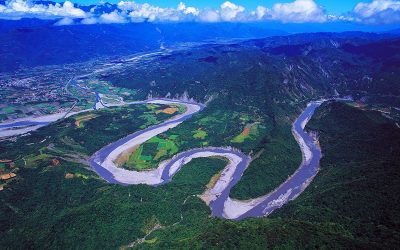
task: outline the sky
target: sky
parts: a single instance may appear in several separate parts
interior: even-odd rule
[[[0,19],[9,19],[14,20],[24,18],[55,19],[59,20],[56,25],[89,24],[101,24],[139,22],[203,22],[207,23],[226,22],[266,22],[297,23],[319,23],[319,24],[340,22],[355,23],[365,25],[400,25],[400,0],[258,0],[224,0],[220,1],[210,0],[109,0],[114,6],[108,6],[104,4],[107,0],[101,2],[90,0],[67,0],[55,4],[49,3],[39,4],[31,0],[8,0],[4,2],[0,1]],[[89,9],[81,5],[95,4],[96,6]]]

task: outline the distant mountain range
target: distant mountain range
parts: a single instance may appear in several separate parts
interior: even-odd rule
[[[294,24],[285,26],[287,31],[282,30],[282,25],[261,23],[202,23],[198,22],[184,23],[159,23],[145,22],[141,23],[82,25],[54,26],[55,20],[22,19],[17,21],[13,20],[0,20],[0,56],[2,60],[0,64],[0,71],[14,71],[21,67],[29,67],[43,65],[71,63],[89,60],[94,58],[126,55],[141,52],[157,50],[161,48],[175,46],[182,43],[202,42],[206,41],[261,38],[287,35],[298,27],[302,27],[296,31],[306,30],[311,24],[298,25]],[[110,11],[117,6],[112,4],[97,5],[96,11]],[[392,35],[370,35],[371,38],[375,37],[394,36],[399,35],[399,30],[394,30]],[[367,33],[358,33],[354,36],[367,36]],[[94,6],[85,6],[89,9]]]
[[[376,103],[383,103],[398,107],[400,103],[400,89],[398,80],[400,69],[400,37],[390,34],[380,34],[357,32],[346,32],[344,33],[311,33],[279,36],[226,43],[213,43],[194,46],[190,49],[177,50],[144,64],[140,67],[136,64],[123,63],[123,67],[101,75],[104,80],[118,86],[140,89],[144,96],[151,92],[154,96],[165,96],[169,93],[173,95],[187,91],[197,100],[206,101],[208,96],[218,93],[230,93],[229,97],[233,100],[239,100],[244,96],[251,96],[252,100],[259,98],[266,101],[269,92],[277,103],[285,102],[292,97],[305,98],[311,95],[325,95],[330,96],[338,92],[343,95],[351,95],[357,99],[367,100]]]
[[[288,34],[285,32],[266,28],[259,24],[225,23],[212,24],[198,23],[136,23],[101,25],[87,25],[53,26],[54,20],[23,19],[17,22],[4,20],[0,21],[0,33],[2,38],[0,42],[0,55],[2,59],[0,66],[0,71],[12,71],[21,67],[78,62],[105,56],[120,56],[139,52],[157,50],[164,46],[166,47],[173,46],[178,43],[199,42],[208,40],[256,38]]]

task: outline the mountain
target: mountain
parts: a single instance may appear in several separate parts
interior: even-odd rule
[[[8,72],[17,70],[24,67],[28,67],[81,62],[104,57],[114,57],[142,52],[147,52],[157,50],[161,48],[170,48],[183,43],[198,43],[212,40],[217,41],[239,39],[264,38],[274,36],[282,36],[297,33],[313,31],[329,31],[334,30],[349,31],[342,33],[342,37],[362,37],[369,40],[392,36],[398,36],[397,32],[382,33],[378,36],[374,33],[349,32],[353,30],[376,31],[383,31],[391,28],[386,27],[372,29],[368,26],[357,25],[353,23],[301,24],[284,24],[277,22],[243,23],[207,23],[195,22],[163,23],[151,22],[101,25],[78,25],[54,26],[58,19],[50,20],[43,20],[32,18],[24,18],[20,20],[0,20],[0,34],[2,38],[0,42],[0,55],[3,59],[0,65],[0,72]],[[97,14],[110,12],[118,7],[114,4],[105,3],[100,5],[80,6],[86,11],[92,10]],[[49,4],[46,0],[39,4]]]
[[[357,98],[369,99],[379,102],[399,106],[400,87],[398,81],[400,69],[400,38],[389,34],[383,34],[352,32],[345,33],[322,33],[300,34],[285,36],[276,36],[267,38],[214,44],[210,43],[173,51],[169,54],[152,60],[143,67],[127,63],[116,69],[119,75],[103,73],[102,78],[118,86],[140,89],[144,96],[150,92],[157,96],[166,96],[169,91],[173,94],[188,91],[191,95],[199,100],[225,89],[235,95],[234,87],[241,86],[248,95],[257,95],[252,90],[257,89],[263,91],[269,83],[278,86],[279,92],[290,92],[293,97],[300,98],[304,96],[322,94],[332,95],[336,91],[344,95],[351,95]],[[284,95],[279,96],[276,92],[274,98],[286,103]],[[248,82],[249,86],[242,86],[241,80]]]
[[[281,31],[269,29],[260,24],[220,23],[215,24],[195,23],[135,23],[108,25],[88,25],[54,26],[55,20],[23,19],[17,22],[4,20],[0,21],[0,33],[2,38],[0,42],[0,55],[3,59],[0,65],[0,71],[12,71],[22,67],[29,67],[42,65],[61,64],[85,61],[101,57],[113,57],[147,51],[157,50],[161,47],[175,46],[179,43],[200,42],[207,40],[224,39],[238,39],[250,37],[255,38],[287,34]]]
[[[337,234],[353,238],[352,240],[361,245],[357,248],[380,249],[391,248],[399,242],[400,215],[396,210],[399,205],[399,199],[393,197],[393,191],[400,188],[399,168],[400,144],[400,130],[389,120],[384,118],[379,112],[363,111],[342,103],[326,103],[320,108],[307,126],[309,130],[318,132],[324,155],[321,164],[321,170],[307,191],[299,198],[272,216],[274,218],[281,218],[285,220],[292,220],[307,221],[322,229],[327,226],[338,229]]]

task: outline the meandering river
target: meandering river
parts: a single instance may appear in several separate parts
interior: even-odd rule
[[[321,151],[313,137],[304,131],[304,127],[312,116],[315,110],[322,102],[311,102],[293,124],[292,131],[301,149],[303,156],[303,160],[296,172],[272,192],[257,198],[243,201],[232,199],[228,196],[232,188],[241,178],[246,169],[250,164],[251,158],[238,150],[230,147],[218,148],[209,147],[192,149],[178,154],[171,159],[161,162],[156,169],[145,171],[133,171],[120,168],[114,163],[119,156],[128,150],[138,146],[153,137],[175,127],[203,110],[205,106],[197,103],[179,100],[158,99],[152,100],[115,104],[107,106],[114,106],[151,103],[158,104],[178,104],[186,106],[186,111],[162,123],[131,134],[104,147],[94,154],[89,161],[92,168],[107,182],[124,185],[143,184],[155,186],[165,184],[171,181],[174,175],[186,164],[195,158],[217,156],[226,158],[229,162],[220,175],[214,186],[206,190],[200,197],[211,209],[213,216],[238,220],[250,217],[261,217],[269,214],[289,201],[295,199],[308,185],[318,172],[321,155]],[[46,116],[0,124],[0,135],[12,135],[25,133],[47,125],[52,122],[66,116],[65,114],[55,114]],[[67,117],[85,111],[67,113]],[[101,103],[101,97],[97,94],[97,103]]]
[[[125,185],[144,184],[155,186],[165,184],[171,181],[174,175],[186,164],[195,158],[217,156],[226,158],[229,162],[220,175],[214,186],[206,190],[200,197],[211,209],[213,215],[219,217],[238,220],[250,217],[257,217],[266,216],[289,201],[295,199],[308,185],[318,172],[321,153],[318,145],[310,135],[303,130],[305,126],[321,102],[311,102],[293,124],[292,131],[301,149],[303,156],[303,160],[296,172],[272,192],[257,198],[243,201],[232,199],[228,196],[232,188],[241,178],[246,169],[250,164],[251,158],[238,150],[230,147],[220,148],[209,147],[192,149],[178,154],[171,159],[161,162],[156,169],[145,171],[133,171],[120,168],[115,163],[118,157],[126,151],[138,146],[153,137],[175,127],[203,110],[205,106],[197,103],[179,100],[158,99],[152,100],[112,104],[107,106],[114,106],[151,103],[158,104],[178,104],[186,106],[186,111],[162,123],[131,134],[104,147],[94,154],[89,160],[91,167],[104,179],[110,183]],[[26,120],[22,119],[7,123],[0,124],[0,136],[7,136],[25,133],[39,128],[64,117],[87,111],[84,111],[50,115]],[[101,101],[101,96],[96,93],[97,102],[105,106]]]
[[[318,172],[321,155],[321,151],[314,138],[304,131],[305,126],[321,102],[311,102],[293,124],[292,130],[303,154],[303,160],[296,172],[283,183],[273,191],[263,196],[254,199],[243,201],[231,199],[229,195],[231,188],[238,182],[251,161],[250,157],[233,148],[212,148],[214,147],[192,149],[178,154],[171,159],[161,162],[157,169],[146,171],[135,171],[119,168],[114,162],[122,153],[143,143],[149,139],[178,125],[202,110],[205,105],[175,100],[160,99],[140,102],[136,103],[177,104],[186,105],[186,111],[162,123],[134,133],[108,145],[96,152],[89,160],[91,167],[104,179],[109,182],[123,185],[144,184],[155,186],[165,184],[171,181],[174,175],[186,164],[195,158],[218,156],[226,158],[229,162],[220,175],[215,185],[207,190],[201,195],[201,199],[211,208],[212,215],[223,218],[239,220],[250,217],[261,217],[269,214],[289,201],[295,199],[308,185]]]

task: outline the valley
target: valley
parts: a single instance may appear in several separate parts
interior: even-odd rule
[[[305,36],[297,35],[221,43],[204,43],[123,57],[116,60],[104,59],[58,66],[41,66],[20,71],[10,85],[11,73],[2,73],[2,85],[7,92],[2,92],[0,159],[7,160],[0,168],[2,174],[15,174],[1,180],[0,201],[1,243],[12,248],[32,247],[89,249],[98,248],[106,249],[132,246],[136,248],[317,248],[324,245],[330,248],[390,248],[398,244],[397,199],[395,189],[398,185],[398,133],[399,113],[398,72],[398,39],[382,35],[321,33]],[[19,88],[34,99],[17,99],[9,94]],[[372,52],[380,46],[385,46],[394,53],[376,54]],[[371,69],[370,62],[379,65],[380,69]],[[385,210],[380,216],[372,211]],[[35,98],[44,101],[38,106]],[[16,83],[28,77],[29,81]]]

